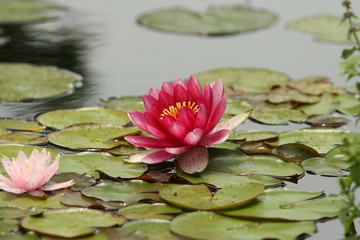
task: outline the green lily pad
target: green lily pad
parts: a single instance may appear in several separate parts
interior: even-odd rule
[[[347,21],[341,23],[341,18],[331,15],[324,14],[322,15],[317,15],[303,18],[289,23],[287,26],[289,29],[298,30],[315,34],[316,38],[323,41],[337,42],[348,43],[355,43],[355,39],[349,40],[347,36],[349,28],[349,25]]]
[[[265,69],[255,68],[219,68],[207,72],[201,73],[195,75],[202,85],[213,82],[217,81],[218,79],[222,79],[225,87],[230,87],[237,91],[258,92],[266,92],[275,86],[285,86],[290,79],[288,76],[282,73],[269,70]]]
[[[1,235],[4,234],[9,233],[15,231],[17,231],[19,227],[18,225],[18,221],[17,220],[9,219],[0,219],[0,236],[2,239]]]
[[[308,116],[301,111],[297,110],[285,110],[281,109],[271,110],[267,110],[265,111],[260,108],[256,108],[252,113],[251,118],[254,119],[259,122],[267,124],[287,124],[288,121],[299,122],[305,122]]]
[[[171,231],[187,238],[217,240],[221,235],[221,239],[234,240],[244,239],[249,240],[277,239],[282,240],[296,239],[299,236],[303,234],[313,234],[316,230],[315,222],[279,222],[253,221],[235,218],[232,218],[220,215],[213,212],[203,211],[196,211],[198,212],[186,213],[175,218],[171,223]]]
[[[264,185],[256,183],[248,183],[246,184],[233,184],[224,186],[221,190],[217,190],[214,195],[206,185],[190,185],[168,184],[162,186],[159,191],[160,197],[168,202],[177,206],[190,209],[209,210],[221,209],[234,207],[246,204],[264,192]]]
[[[356,139],[360,139],[360,133],[354,133],[346,131],[340,129],[326,128],[308,128],[304,129],[296,130],[292,131],[288,131],[280,133],[278,141],[271,141],[265,142],[274,147],[285,144],[290,143],[301,143],[313,148],[321,154],[326,153],[337,146],[342,144],[344,137],[351,136],[355,137]]]
[[[181,214],[182,210],[179,208],[161,203],[157,203],[155,204],[137,204],[120,209],[118,212],[120,214],[128,219],[135,220],[156,219],[170,220],[174,218],[175,214]]]
[[[339,127],[345,125],[349,122],[349,120],[343,117],[339,116],[330,115],[324,114],[326,115],[314,115],[310,117],[305,121],[315,127]]]
[[[86,173],[98,179],[100,176],[98,171],[100,171],[111,177],[132,178],[138,177],[148,170],[147,165],[143,163],[135,164],[124,162],[121,157],[117,157],[106,153],[86,152],[85,153],[73,154],[68,154],[62,155],[59,167],[57,171],[58,173],[63,172],[75,172],[81,174]]]
[[[324,158],[318,157],[314,157],[316,158],[311,158],[302,162],[302,165],[306,171],[308,171],[314,174],[322,175],[327,176],[345,176],[349,174],[347,174],[343,172],[341,167],[336,164],[336,162],[330,162],[328,161]]]
[[[261,141],[273,139],[277,139],[280,133],[268,131],[231,131],[230,135],[228,139],[231,140],[236,140],[255,141]]]
[[[75,185],[72,185],[71,188],[74,191],[79,191],[90,186],[94,185],[96,182],[96,180],[92,177],[90,175],[84,174],[81,175],[73,172],[68,171],[70,172],[59,173],[61,174],[56,174],[49,180],[49,184],[55,184],[65,182],[71,180],[75,181]]]
[[[170,222],[165,220],[140,220],[138,221],[134,221],[128,222],[122,226],[122,229],[133,232],[134,231],[138,231],[147,236],[149,240],[157,240],[161,239],[172,240],[179,240],[183,239],[174,234],[170,231]]]
[[[128,146],[125,144],[131,145],[125,139],[124,141],[126,142],[122,142],[122,145],[119,146],[111,149],[105,150],[107,152],[113,155],[118,156],[130,156],[136,154],[138,154],[146,150],[143,149],[145,148],[138,147],[134,147],[134,145]]]
[[[42,216],[33,217],[29,216],[24,218],[21,222],[21,226],[26,229],[54,236],[70,238],[75,237],[81,236],[95,232],[95,227],[108,227],[116,225],[121,225],[126,221],[122,216],[107,212],[95,210],[80,208],[74,208],[72,209],[64,209],[48,211],[44,212]]]
[[[301,221],[310,220],[317,220],[323,218],[337,217],[341,209],[347,206],[347,203],[343,200],[337,197],[327,197],[314,200],[324,194],[321,192],[311,192],[289,189],[275,188],[277,189],[272,189],[266,190],[262,196],[243,207],[240,207],[229,210],[221,210],[221,213],[229,216],[256,219],[281,220]]]
[[[152,28],[160,30],[185,33],[205,35],[222,35],[231,34],[268,27],[276,21],[277,17],[274,13],[264,10],[258,10],[251,8],[247,8],[240,5],[233,6],[211,6],[204,15],[184,8],[176,7],[156,10],[143,14],[138,18],[138,22],[143,25]]]
[[[60,131],[53,132],[48,135],[49,142],[50,142],[56,145],[72,149],[110,149],[118,146],[122,143],[116,140],[125,136],[139,134],[140,132],[139,128],[135,127],[123,127],[105,124],[84,123],[82,124],[76,124],[65,128]]]
[[[60,9],[61,7],[53,3],[46,2],[42,1],[12,0],[7,0],[3,1],[0,1],[0,24],[20,24],[29,23],[48,20],[54,17],[50,15],[42,12],[45,10],[56,9]]]
[[[13,219],[23,217],[25,216],[39,214],[39,211],[35,208],[26,209],[22,209],[17,207],[3,206],[5,207],[0,207],[0,214],[1,218],[6,219]]]
[[[25,120],[19,119],[0,119],[0,131],[1,129],[12,130],[17,130],[36,131],[42,131],[46,128],[38,123],[39,122]]]
[[[48,196],[48,197],[44,199],[40,198],[34,198],[29,196],[25,194],[20,195],[4,192],[0,192],[0,207],[17,207],[23,209],[34,207],[41,209],[46,208],[66,208],[66,206],[61,204],[60,201],[62,194],[58,194],[53,196]]]
[[[110,98],[102,102],[102,106],[104,107],[113,109],[117,109],[128,112],[128,111],[132,111],[134,110],[142,112],[145,110],[142,97],[120,97],[116,98]]]
[[[308,95],[295,91],[287,90],[286,92],[271,92],[267,94],[267,101],[272,102],[270,103],[278,104],[286,102],[306,103],[308,104],[317,102],[321,99],[317,96]]]
[[[187,174],[179,170],[175,173],[180,177],[181,177],[194,184],[204,183],[213,185],[217,187],[221,188],[230,184],[236,184],[257,183],[267,186],[281,185],[282,181],[281,180],[268,176],[257,174],[251,174],[243,176],[237,174],[233,174],[224,172],[219,172],[215,170],[211,171],[206,169],[204,171],[195,176]]]
[[[33,145],[46,144],[47,142],[47,138],[43,135],[38,133],[30,132],[15,132],[13,133],[6,134],[4,135],[0,135],[0,144],[22,144]]]
[[[293,108],[293,104],[290,102],[286,102],[274,104],[268,101],[268,91],[264,92],[246,92],[241,95],[241,100],[245,101],[249,104],[253,106],[253,109],[264,110],[290,110]],[[260,78],[259,81],[261,81]]]
[[[124,203],[116,202],[105,202],[98,199],[91,198],[83,196],[80,192],[73,192],[69,193],[65,193],[61,199],[61,203],[67,206],[75,207],[94,208],[105,208],[109,210],[115,210],[120,208],[124,206]]]
[[[274,176],[279,177],[295,177],[303,175],[304,171],[302,167],[294,163],[289,162],[285,162],[277,157],[271,156],[248,156],[240,152],[222,149],[215,149],[209,148],[209,163],[206,169],[208,171],[213,171],[229,173],[240,175],[258,174]]]
[[[40,123],[48,127],[59,129],[62,129],[66,127],[74,124],[85,123],[97,123],[115,125],[121,126],[126,124],[130,122],[126,112],[119,110],[114,109],[96,108],[79,108],[77,109],[68,109],[51,111],[38,116],[37,119]]]
[[[18,101],[30,99],[38,99],[47,98],[69,93],[74,90],[75,87],[82,78],[78,75],[68,71],[49,66],[38,66],[27,64],[3,63],[0,66],[0,88],[4,90],[0,92],[0,101]]]
[[[21,234],[16,234],[10,233],[12,234],[2,234],[3,239],[10,240],[40,240],[39,236],[34,234],[33,232],[29,232],[31,233]],[[46,239],[41,239],[41,240],[45,240]]]
[[[155,193],[160,189],[161,184],[157,183],[149,183],[142,181],[132,181],[124,183],[108,181],[103,181],[93,187],[90,187],[82,190],[81,193],[88,197],[94,197],[100,199],[104,201],[118,201],[125,202],[131,204],[136,203],[141,200],[150,199],[155,201],[159,201],[160,199],[159,195]]]
[[[243,112],[246,112],[254,108],[255,107],[251,105],[247,102],[243,100],[239,100],[227,99],[227,104],[225,112],[225,115],[236,115]]]
[[[300,80],[292,81],[287,82],[287,86],[293,89],[295,89],[301,92],[302,93],[310,95],[320,95],[324,93],[338,94],[342,94],[346,93],[346,89],[344,88],[338,87],[333,84],[328,78],[319,76],[317,77],[308,77]]]
[[[287,143],[289,144],[284,144],[277,147],[272,150],[272,154],[276,155],[277,156],[286,161],[299,162],[301,162],[307,159],[315,157],[320,157],[320,154],[314,149],[306,145],[298,143]]]

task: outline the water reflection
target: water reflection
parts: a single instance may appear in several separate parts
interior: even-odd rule
[[[96,88],[96,82],[93,81],[93,75],[86,65],[85,57],[88,50],[87,43],[83,40],[89,41],[90,35],[83,32],[79,31],[74,27],[61,26],[48,30],[40,29],[27,25],[8,25],[6,26],[1,26],[4,35],[10,38],[8,43],[0,47],[0,62],[14,62],[29,63],[39,65],[51,65],[70,70],[83,76],[83,86],[76,89],[74,93],[69,95],[51,99],[28,102],[0,103],[0,117],[12,117],[31,118],[38,113],[61,108],[76,108],[86,106],[85,104],[89,104]]]

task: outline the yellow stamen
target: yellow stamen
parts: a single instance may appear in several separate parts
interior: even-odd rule
[[[164,109],[160,115],[160,119],[162,120],[163,119],[165,115],[171,116],[176,119],[177,119],[179,112],[179,111],[181,108],[182,107],[187,107],[195,113],[196,113],[199,111],[199,107],[197,103],[196,105],[196,102],[188,101],[189,102],[184,101],[182,102],[178,102],[174,105],[170,106],[166,109]]]
[[[27,160],[25,163],[26,168],[29,169],[30,167],[30,162]]]

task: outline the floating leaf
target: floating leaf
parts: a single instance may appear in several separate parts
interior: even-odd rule
[[[234,240],[242,239],[251,240],[276,239],[283,240],[295,239],[302,234],[313,234],[316,230],[315,222],[279,222],[253,221],[227,217],[212,212],[202,211],[196,211],[198,212],[186,213],[175,218],[171,223],[171,230],[175,233],[188,238],[201,239],[218,240],[221,235],[221,239]]]
[[[287,143],[289,144],[284,144],[277,147],[273,149],[272,154],[273,154],[279,157],[284,160],[288,161],[297,162],[301,162],[307,159],[315,157],[320,157],[320,155],[317,151],[310,147],[306,145],[298,143]]]
[[[138,231],[134,231],[130,232],[126,231],[122,228],[103,228],[98,231],[98,234],[92,236],[100,236],[98,235],[104,236],[104,239],[84,239],[85,240],[149,240],[146,236]],[[82,240],[84,240],[83,239],[79,239]]]
[[[310,77],[299,80],[293,81],[289,81],[287,84],[288,87],[295,89],[305,94],[314,95],[320,95],[324,93],[338,94],[342,94],[346,93],[346,89],[339,87],[336,86],[325,77],[317,76],[319,77]]]
[[[23,144],[34,145],[43,144],[47,143],[47,138],[43,135],[38,133],[28,132],[13,132],[15,133],[11,133],[4,135],[0,135],[0,144]]]
[[[64,173],[56,174],[50,179],[49,184],[53,184],[65,182],[71,180],[75,181],[75,185],[71,186],[71,189],[74,191],[79,191],[87,187],[94,185],[96,182],[96,180],[92,177],[86,174],[81,175],[76,173],[72,172],[69,171]],[[76,167],[75,164],[74,167]]]
[[[80,192],[73,192],[69,193],[65,193],[61,199],[61,203],[67,206],[90,208],[105,208],[111,210],[119,209],[120,208],[124,206],[124,203],[116,202],[105,202],[98,199],[91,198],[83,196]]]
[[[48,135],[49,142],[54,144],[60,146],[73,149],[110,149],[118,146],[122,143],[116,140],[119,138],[121,138],[127,135],[134,135],[140,133],[140,130],[136,127],[123,127],[111,125],[103,124],[99,124],[86,123],[82,124],[78,124],[70,126],[65,128],[60,131],[53,132]]]
[[[302,112],[298,110],[285,110],[281,109],[273,110],[267,110],[265,111],[260,108],[256,108],[252,113],[251,118],[255,119],[257,121],[267,124],[287,124],[288,121],[299,122],[305,122],[308,116]]]
[[[345,176],[348,174],[345,174],[342,170],[342,168],[337,165],[336,162],[330,162],[325,160],[327,159],[319,157],[315,157],[304,161],[303,160],[302,165],[306,171],[308,171],[314,174],[316,174],[328,176]]]
[[[290,162],[285,162],[277,157],[271,156],[248,156],[240,152],[222,149],[213,149],[209,148],[209,163],[206,169],[208,171],[213,171],[229,173],[240,175],[259,174],[275,176],[280,177],[287,177],[291,176],[294,177],[301,176],[304,172],[302,167]]]
[[[0,101],[17,101],[31,99],[36,99],[47,98],[68,93],[74,90],[76,84],[81,78],[77,75],[71,72],[53,67],[47,66],[38,66],[27,64],[3,63],[0,66],[0,87],[3,91],[0,92]]]
[[[234,207],[246,204],[264,192],[264,185],[256,183],[248,183],[246,184],[231,184],[225,186],[214,194],[210,190],[206,185],[190,185],[168,184],[162,186],[159,191],[160,197],[168,202],[177,206],[190,209],[209,210],[221,209]]]
[[[46,128],[38,123],[39,122],[25,120],[19,119],[0,119],[0,129],[13,130],[17,130],[36,131],[42,131]]]
[[[338,17],[324,14],[325,15],[317,15],[303,18],[289,23],[287,27],[290,29],[298,30],[315,34],[316,38],[323,41],[350,43],[352,42],[355,43],[355,39],[349,40],[347,37],[348,31],[350,27],[347,22],[341,22],[342,19]]]
[[[40,1],[12,0],[6,0],[4,1],[0,1],[0,14],[1,18],[0,20],[0,24],[19,24],[30,23],[34,22],[43,21],[53,18],[50,14],[41,13],[45,10],[54,9],[60,9],[60,6],[56,5],[52,3]]]
[[[277,17],[274,13],[264,10],[258,10],[251,8],[247,8],[240,5],[236,5],[234,6],[216,6],[210,7],[204,15],[184,8],[177,7],[157,10],[143,14],[138,18],[138,22],[143,25],[152,28],[166,31],[206,35],[220,35],[233,34],[241,32],[263,28],[269,26],[276,21]]]
[[[264,92],[268,91],[275,86],[285,86],[288,81],[290,80],[288,76],[282,73],[269,70],[265,69],[255,68],[219,68],[207,72],[201,73],[196,74],[197,79],[203,84],[217,81],[218,79],[222,79],[225,86],[228,87],[234,88],[234,90],[238,90],[252,92]]]
[[[210,171],[206,169],[204,171],[195,176],[187,174],[179,170],[175,173],[180,177],[181,177],[194,184],[204,183],[213,185],[220,188],[230,184],[234,184],[257,183],[262,184],[268,186],[278,185],[282,183],[282,181],[278,179],[268,176],[257,174],[251,174],[243,176],[224,172],[219,172],[215,170]]]
[[[240,207],[229,210],[221,210],[221,213],[230,216],[257,219],[302,221],[309,220],[317,220],[323,218],[327,218],[336,217],[339,213],[341,209],[347,206],[347,203],[342,199],[335,197],[329,197],[317,199],[313,199],[323,195],[323,192],[309,192],[297,190],[277,188],[278,189],[272,189],[266,190],[262,197],[255,200],[243,207]]]
[[[161,203],[156,203],[158,204],[137,204],[120,209],[118,212],[120,214],[128,219],[135,220],[155,219],[159,219],[170,220],[174,218],[175,214],[181,214],[182,210],[179,208]]]
[[[261,141],[265,140],[276,139],[279,135],[280,134],[276,132],[266,131],[232,131],[228,139],[231,140],[236,140],[255,141]]]
[[[121,126],[126,124],[130,122],[126,112],[119,110],[114,109],[96,108],[80,108],[76,109],[72,109],[56,110],[44,113],[38,116],[37,119],[40,123],[48,127],[59,129],[62,129],[66,127],[74,124],[85,123],[97,123],[115,125]]]
[[[0,236],[2,239],[1,235],[7,233],[13,232],[18,230],[18,222],[17,220],[7,219],[0,219]]]
[[[148,199],[159,201],[160,199],[157,193],[153,193],[158,191],[161,185],[162,184],[156,183],[149,183],[142,181],[132,181],[124,183],[115,182],[109,181],[103,181],[93,187],[91,187],[81,190],[82,194],[89,197],[94,197],[100,199],[104,201],[120,201],[125,202],[131,204],[136,203],[141,200]]]
[[[228,114],[232,115],[236,115],[240,113],[246,112],[254,108],[254,107],[245,101],[243,100],[239,100],[227,99],[227,104],[225,112],[225,115],[229,115]]]
[[[102,106],[107,108],[116,109],[117,109],[128,112],[129,111],[134,111],[134,110],[142,112],[145,110],[142,97],[119,97],[117,98],[111,98],[106,100],[102,102]]]
[[[326,153],[338,145],[341,145],[344,137],[353,136],[358,139],[360,139],[360,133],[353,133],[339,129],[327,128],[307,128],[303,129],[291,131],[281,132],[277,141],[268,141],[267,144],[275,147],[281,145],[289,143],[301,143],[309,146],[313,148],[320,153]]]
[[[319,101],[321,99],[317,96],[314,96],[303,94],[294,90],[288,90],[285,92],[271,92],[267,94],[267,101],[272,102],[270,103],[278,104],[286,102],[306,103],[310,104],[311,103],[315,103]]]
[[[115,214],[102,211],[80,208],[74,208],[72,209],[64,209],[48,211],[44,212],[42,216],[31,217],[25,217],[21,222],[21,226],[26,229],[54,236],[70,238],[75,237],[81,236],[93,233],[96,227],[108,227],[116,225],[120,225],[125,222],[124,218],[120,216]]]
[[[3,234],[0,236],[4,239],[9,240],[40,240],[40,237],[39,237],[32,232],[31,233],[21,234],[12,234],[14,233],[8,234]],[[42,238],[41,238],[41,240],[47,240]]]
[[[136,164],[128,163],[122,160],[122,158],[110,155],[110,154],[105,153],[85,152],[87,153],[73,154],[68,154],[62,155],[59,168],[57,171],[58,173],[63,172],[75,172],[81,174],[86,173],[98,179],[100,176],[98,171],[100,171],[111,177],[132,178],[138,177],[148,170],[147,164],[142,163]]]
[[[1,218],[9,219],[13,219],[22,217],[30,215],[34,215],[39,213],[36,208],[25,209],[17,208],[19,207],[3,206],[5,207],[0,207],[0,214]]]
[[[170,222],[165,220],[140,220],[138,221],[134,221],[128,222],[122,226],[122,230],[123,229],[127,231],[138,231],[147,236],[149,240],[156,240],[160,239],[173,240],[179,240],[183,239],[174,234],[170,231]]]
[[[349,122],[349,120],[345,118],[340,116],[328,115],[313,115],[305,121],[313,126],[318,127],[320,126],[323,127],[339,127],[345,125]]]
[[[47,198],[43,199],[38,198],[34,198],[24,194],[23,195],[19,195],[5,192],[0,192],[0,207],[17,207],[23,209],[34,207],[36,207],[40,209],[43,208],[65,208],[66,206],[61,204],[60,201],[61,196],[62,198],[62,194],[58,194],[53,196],[48,196]]]

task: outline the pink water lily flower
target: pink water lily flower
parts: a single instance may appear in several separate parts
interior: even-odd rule
[[[175,157],[177,166],[186,173],[190,173],[201,172],[206,168],[209,158],[206,146],[216,145],[225,141],[228,137],[231,129],[243,122],[248,117],[249,113],[236,116],[224,122],[219,122],[223,115],[226,108],[226,99],[222,79],[212,85],[206,84],[203,90],[197,79],[192,75],[187,83],[181,79],[177,79],[172,83],[163,83],[161,89],[150,88],[149,94],[144,96],[145,112],[130,111],[129,116],[133,123],[143,130],[155,137],[141,136],[130,136],[124,137],[127,141],[135,145],[151,149],[141,154],[133,155],[127,160],[130,162],[143,162],[151,164],[158,163],[168,160]]]
[[[59,153],[51,164],[51,153],[44,149],[40,152],[36,149],[34,149],[29,158],[20,150],[17,157],[10,160],[7,156],[3,156],[2,163],[7,174],[9,175],[10,179],[0,174],[0,189],[9,192],[17,194],[21,194],[26,192],[30,195],[35,196],[41,196],[45,194],[43,191],[51,191],[71,186],[76,183],[72,180],[61,183],[49,185],[43,185],[48,182],[55,173],[59,165],[60,155]]]

